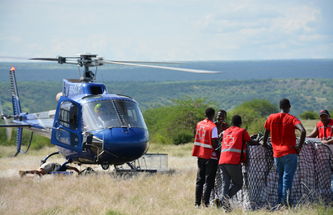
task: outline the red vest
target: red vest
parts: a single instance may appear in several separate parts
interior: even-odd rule
[[[217,158],[215,151],[212,145],[212,131],[216,125],[210,120],[206,119],[204,120],[199,122],[197,125],[195,138],[194,145],[192,153],[192,156],[194,156],[205,159]],[[215,156],[212,155],[215,154]]]
[[[326,130],[322,122],[320,121],[317,123],[318,137],[322,139],[323,139],[325,136],[326,140],[331,137],[333,137],[332,128],[333,130],[333,119],[330,119],[330,120],[326,128]]]
[[[219,164],[239,164],[241,160],[241,156],[242,146],[243,144],[243,153],[242,162],[245,162],[246,158],[246,142],[250,140],[250,138],[246,130],[242,128],[235,126],[233,126],[224,131],[220,157],[219,162]]]

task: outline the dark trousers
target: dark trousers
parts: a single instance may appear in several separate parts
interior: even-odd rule
[[[198,163],[197,161],[198,167],[197,178],[196,183],[195,204],[199,206],[201,205],[201,199],[203,203],[203,205],[208,206],[211,191],[214,186],[216,173],[217,170],[218,160],[198,158]],[[203,190],[204,184],[206,184],[205,189],[206,190]]]
[[[243,181],[242,168],[241,164],[236,165],[230,164],[221,164],[219,166],[222,171],[222,192],[223,196],[222,197],[222,201],[231,198],[241,189],[243,185]],[[232,181],[232,186],[230,189],[230,183]]]

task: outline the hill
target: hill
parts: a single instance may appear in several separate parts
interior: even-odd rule
[[[193,98],[205,98],[209,101],[216,103],[218,107],[229,111],[245,101],[255,98],[265,98],[278,105],[279,100],[284,97],[289,99],[292,104],[291,114],[298,116],[298,115],[307,110],[312,110],[317,111],[324,108],[331,109],[333,106],[333,83],[332,79],[307,79],[294,78],[292,79],[262,79],[240,80],[224,80],[202,81],[186,81],[164,82],[136,82],[132,81],[120,82],[105,82],[109,92],[127,95],[132,97],[138,101],[143,111],[146,109],[161,106],[168,105],[172,99],[182,98],[184,96],[189,96]],[[55,95],[62,90],[62,82],[43,81],[39,82],[21,81],[18,85],[22,108],[24,112],[36,112],[54,109],[56,106]],[[10,86],[9,82],[0,82],[0,93],[5,113],[12,113],[11,108]]]

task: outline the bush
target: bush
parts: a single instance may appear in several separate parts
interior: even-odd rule
[[[240,115],[242,118],[242,128],[246,128],[250,135],[253,133],[257,133],[260,131],[264,132],[264,125],[268,116],[273,113],[275,113],[279,111],[276,105],[270,102],[266,99],[252,99],[254,100],[244,102],[238,106],[237,106],[235,110],[231,111],[231,119],[233,115]]]
[[[217,111],[214,104],[205,102],[205,99],[199,99],[197,98],[193,99],[187,96],[180,99],[176,99],[172,100],[172,104],[170,106],[160,107],[154,109],[150,109],[146,110],[143,114],[149,131],[150,137],[150,141],[155,143],[168,144],[180,144],[184,143],[193,142],[196,130],[196,124],[201,120],[205,119],[205,110],[209,107],[213,107]]]
[[[306,111],[299,115],[300,118],[303,119],[318,119],[319,116],[318,113],[317,113],[312,110],[308,110],[310,111]]]
[[[45,146],[54,146],[50,143],[50,139],[47,138],[34,133],[30,149],[40,149]],[[12,137],[10,142],[7,141],[6,128],[0,128],[0,145],[8,146],[11,145],[16,145],[17,135],[17,129],[13,128],[12,131]],[[31,131],[26,130],[28,129],[23,129],[22,141],[22,145],[21,150],[24,151],[25,151],[30,142],[31,136]]]
[[[154,143],[167,144],[176,144],[176,145],[184,143],[193,142],[196,131],[196,124],[205,118],[205,110],[209,107],[213,107],[217,113],[218,110],[215,104],[205,102],[205,99],[193,99],[189,97],[185,97],[182,99],[173,100],[170,106],[161,107],[146,110],[143,114],[150,134],[150,141]],[[269,114],[278,112],[278,107],[265,99],[256,99],[242,103],[234,110],[227,114],[228,117],[226,121],[230,126],[229,122],[233,115],[241,115],[243,123],[242,127],[248,130],[249,134],[256,133],[260,131],[264,132],[264,124]]]

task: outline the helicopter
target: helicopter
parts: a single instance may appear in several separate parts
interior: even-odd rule
[[[1,113],[0,118],[5,120],[5,125],[0,125],[0,127],[13,128],[17,128],[17,150],[15,156],[26,151],[21,151],[23,128],[32,132],[30,141],[27,152],[30,146],[34,132],[50,139],[51,144],[55,145],[59,150],[46,156],[42,161],[43,164],[52,156],[60,153],[66,160],[62,165],[70,163],[80,164],[94,164],[101,165],[102,169],[106,170],[112,165],[116,166],[124,164],[128,164],[132,170],[136,167],[129,163],[143,156],[149,150],[149,134],[141,111],[139,107],[139,103],[129,96],[118,94],[109,94],[106,86],[102,83],[95,83],[97,72],[97,68],[105,64],[113,64],[155,68],[196,73],[221,73],[216,71],[201,70],[180,68],[152,65],[147,65],[147,63],[159,64],[168,64],[168,62],[113,61],[109,60],[105,60],[95,54],[83,53],[76,57],[65,57],[59,56],[55,58],[18,58],[21,59],[47,61],[54,61],[60,64],[73,64],[84,68],[83,75],[78,79],[63,79],[63,86],[62,91],[56,96],[57,104],[56,110],[52,110],[38,113],[30,113],[22,112],[20,102],[14,67],[9,70],[10,75],[11,91],[13,110],[13,115],[5,115],[1,109]],[[95,67],[95,72],[89,70],[91,67]],[[11,123],[7,120],[14,119]],[[11,133],[7,131],[7,136]],[[4,58],[13,58],[11,57],[1,57]]]

